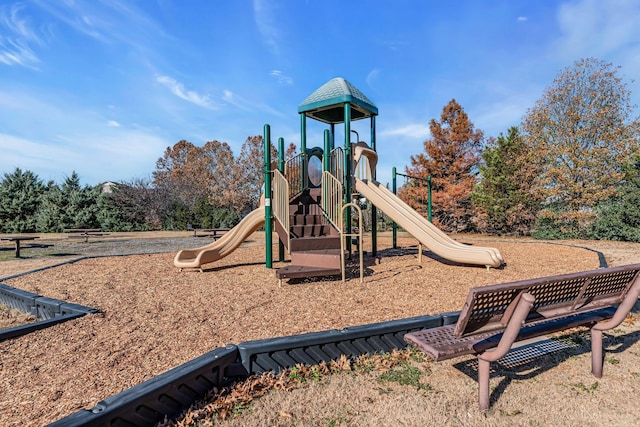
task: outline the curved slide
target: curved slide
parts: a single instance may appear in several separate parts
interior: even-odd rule
[[[182,250],[177,253],[174,259],[174,266],[181,268],[201,268],[202,265],[216,261],[228,255],[240,246],[243,241],[265,223],[265,209],[263,205],[248,214],[240,223],[239,223],[216,241],[208,245],[193,249]]]
[[[504,261],[499,251],[495,248],[479,247],[465,245],[452,239],[417,212],[385,187],[374,181],[355,179],[355,189],[380,209],[395,222],[407,231],[437,255],[448,260],[464,264],[483,265],[490,267],[500,267]]]

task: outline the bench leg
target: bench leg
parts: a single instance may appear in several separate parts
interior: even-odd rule
[[[619,305],[611,319],[597,323],[591,328],[592,350],[592,372],[597,378],[601,378],[603,373],[604,350],[603,349],[603,331],[609,330],[618,327],[629,313],[640,297],[640,274],[637,274],[624,299]]]
[[[591,339],[592,367],[592,371],[593,375],[597,378],[602,378],[603,372],[603,362],[604,358],[603,345],[603,335],[602,331],[594,328],[591,328]]]
[[[485,360],[478,358],[478,376],[479,398],[479,407],[480,411],[487,411],[489,407],[490,399],[489,387],[490,367],[490,361]]]
[[[489,386],[490,362],[498,360],[506,355],[510,350],[517,338],[520,330],[527,316],[533,305],[535,298],[526,291],[519,298],[513,313],[510,318],[498,344],[494,349],[486,351],[478,355],[478,375],[479,397],[479,409],[485,412],[489,407]]]

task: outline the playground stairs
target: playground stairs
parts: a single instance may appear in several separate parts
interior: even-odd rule
[[[281,280],[287,278],[298,278],[337,275],[341,273],[340,240],[339,232],[327,221],[322,212],[320,205],[321,189],[316,188],[306,190],[291,200],[289,206],[290,218],[289,216],[290,227],[286,232],[276,220],[276,229],[283,242],[287,242],[287,232],[289,237],[289,251],[291,259],[291,264],[276,270],[276,277]]]

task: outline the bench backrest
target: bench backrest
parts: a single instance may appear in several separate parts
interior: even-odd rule
[[[619,304],[623,299],[636,278],[640,279],[640,264],[623,266],[568,274],[479,287],[471,289],[453,333],[459,337],[503,329],[506,325],[520,297],[525,292],[529,292],[536,300],[527,318],[526,323],[553,318]]]

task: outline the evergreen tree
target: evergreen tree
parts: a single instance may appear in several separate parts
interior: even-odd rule
[[[640,211],[638,208],[640,205],[640,156],[636,156],[626,167],[626,178],[623,184],[619,187],[617,196],[611,200],[601,204],[596,210],[597,214],[597,218],[591,228],[590,233],[591,238],[601,239],[640,242]]]
[[[36,213],[40,206],[40,199],[45,190],[43,183],[35,174],[30,171],[23,172],[20,168],[16,168],[12,174],[5,173],[3,179],[0,183],[0,232],[9,233],[35,232],[37,230],[36,221]]]
[[[473,230],[474,226],[472,219],[477,211],[471,201],[471,192],[477,181],[477,169],[480,158],[480,149],[483,139],[483,132],[475,129],[467,114],[453,98],[443,109],[439,121],[432,119],[430,123],[431,138],[424,142],[425,154],[411,155],[411,166],[406,168],[406,174],[423,178],[432,177],[433,221],[447,231],[461,232]],[[412,207],[417,208],[420,200],[427,200],[426,195],[417,194],[415,190],[422,187],[408,187],[402,195]]]
[[[530,153],[527,151],[517,127],[510,127],[506,137],[501,134],[496,140],[492,140],[482,153],[483,162],[479,167],[481,180],[472,193],[472,200],[475,205],[482,208],[486,214],[486,230],[493,233],[525,235],[530,233],[535,223],[535,217],[539,207],[539,202],[530,190],[530,184],[537,174],[537,170],[530,158]]]
[[[38,226],[41,231],[54,232],[60,232],[67,228],[94,228],[99,227],[98,214],[99,209],[98,200],[102,190],[102,186],[89,187],[80,185],[79,175],[74,171],[71,176],[66,178],[63,184],[59,187],[53,184],[49,185],[47,191],[42,200],[42,205],[37,217]]]

